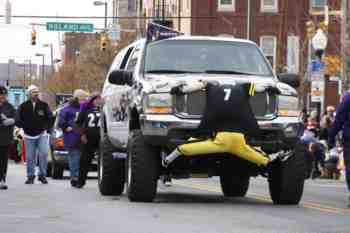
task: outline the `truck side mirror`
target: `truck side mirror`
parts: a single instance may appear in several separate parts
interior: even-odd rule
[[[132,86],[133,82],[133,76],[132,72],[123,70],[117,70],[113,71],[109,74],[108,79],[111,84],[120,85],[125,85]]]
[[[294,88],[298,88],[300,86],[300,82],[299,77],[297,74],[285,73],[281,73],[283,74],[278,74],[277,76],[280,82],[286,83],[287,84]]]

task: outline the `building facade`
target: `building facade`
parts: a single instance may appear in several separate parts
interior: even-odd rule
[[[88,41],[97,41],[98,35],[99,34],[93,33],[81,33],[69,32],[64,34],[64,45],[63,56],[61,56],[65,59],[63,60],[65,64],[73,63],[76,61],[76,57],[80,55],[80,49],[82,45]]]
[[[11,86],[24,87],[28,86],[31,82],[31,81],[37,77],[38,77],[38,67],[36,64],[32,64],[28,61],[25,63],[17,63],[13,60],[9,60],[9,62],[7,63],[0,63],[0,85],[7,85]]]

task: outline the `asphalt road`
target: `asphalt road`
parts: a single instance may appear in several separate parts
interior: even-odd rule
[[[83,190],[71,189],[68,180],[56,181],[49,179],[49,185],[43,185],[37,182],[32,186],[24,185],[25,175],[25,167],[21,165],[10,165],[8,178],[9,190],[0,192],[0,233],[118,233],[185,233],[190,232],[207,233],[246,232],[263,233],[267,232],[314,233],[345,233],[350,232],[350,209],[346,209],[347,193],[344,182],[319,180],[307,182],[303,199],[300,206],[276,206],[272,204],[268,194],[267,184],[264,179],[253,179],[251,185],[248,196],[244,198],[224,198],[221,193],[217,178],[203,179],[180,180],[174,181],[172,187],[166,187],[159,185],[159,193],[154,203],[130,203],[125,195],[118,197],[102,197],[98,192],[96,179],[90,179],[87,186]]]

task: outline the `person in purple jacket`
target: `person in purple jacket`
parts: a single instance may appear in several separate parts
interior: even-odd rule
[[[64,107],[59,114],[59,126],[63,132],[65,148],[68,152],[68,157],[71,182],[72,187],[77,187],[78,182],[79,178],[79,168],[81,152],[80,151],[80,140],[81,136],[80,129],[76,126],[75,122],[80,111],[80,106],[81,102],[85,100],[87,95],[86,91],[79,89],[74,91],[73,97],[68,106]]]
[[[340,104],[337,109],[335,119],[333,124],[330,130],[328,139],[329,149],[334,148],[336,143],[336,136],[341,130],[343,133],[343,143],[344,159],[345,169],[346,175],[347,187],[350,193],[350,92],[347,92],[343,98]],[[349,197],[348,204],[348,208],[350,208],[350,195]]]

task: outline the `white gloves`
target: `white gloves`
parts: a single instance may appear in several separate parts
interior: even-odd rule
[[[1,117],[2,125],[6,126],[10,126],[15,124],[15,120],[12,118],[7,118],[5,114],[2,113],[0,116]]]

